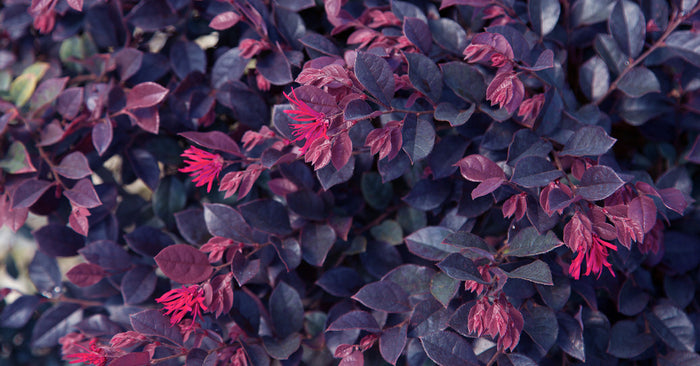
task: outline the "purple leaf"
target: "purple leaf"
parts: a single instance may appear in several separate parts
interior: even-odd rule
[[[608,166],[599,165],[587,169],[582,176],[580,184],[576,192],[578,195],[589,201],[595,201],[604,199],[611,195],[621,187],[625,184],[624,183],[617,174]]]
[[[0,316],[0,325],[7,328],[18,329],[23,327],[31,318],[39,304],[39,297],[32,295],[23,295],[4,307]]]
[[[700,136],[697,136],[690,150],[686,155],[685,157],[687,160],[692,162],[696,164],[700,164]]]
[[[302,338],[300,333],[294,333],[283,339],[278,339],[268,336],[263,336],[263,345],[268,356],[278,360],[289,360],[292,355],[298,350],[300,349]]]
[[[653,228],[656,223],[657,211],[656,206],[653,199],[647,196],[638,196],[631,200],[628,207],[628,217],[633,220],[639,223],[644,233],[648,233]]]
[[[74,326],[82,320],[82,310],[80,305],[73,303],[67,303],[63,302],[56,305],[45,312],[41,316],[37,321],[32,331],[31,347],[42,348],[47,348],[55,346],[59,344],[59,339],[67,334],[72,330]]]
[[[371,332],[379,332],[380,330],[379,326],[373,316],[367,312],[363,311],[355,310],[342,315],[330,324],[326,330],[327,331],[340,331],[352,329],[359,329]]]
[[[239,212],[228,206],[221,204],[214,204],[204,203],[204,221],[209,232],[214,236],[219,236],[229,238],[241,242],[250,242],[251,233],[251,229]]]
[[[70,7],[79,12],[81,12],[83,7],[83,0],[67,0],[67,3]]]
[[[407,58],[408,64],[408,73],[410,82],[416,89],[429,98],[434,105],[438,102],[442,94],[443,82],[443,78],[440,70],[434,62],[426,56],[419,53],[406,53],[403,55]]]
[[[534,0],[528,2],[528,11],[531,25],[534,31],[543,37],[550,33],[553,30],[557,23],[559,18],[561,9],[560,4],[557,0]]]
[[[649,93],[660,91],[660,84],[654,72],[644,67],[640,66],[632,69],[627,73],[623,77],[617,85],[618,89],[627,95],[631,97],[637,98]]]
[[[405,238],[406,244],[410,252],[420,257],[430,260],[442,260],[449,254],[459,252],[459,249],[451,245],[443,243],[443,240],[453,231],[446,228],[437,226],[429,226],[416,231]]]
[[[641,9],[635,2],[624,0],[616,3],[611,12],[608,21],[608,26],[610,34],[614,37],[621,49],[626,55],[632,58],[637,57],[643,48],[646,35],[646,21]]]
[[[209,264],[207,256],[192,246],[184,244],[176,244],[165,248],[155,257],[156,262],[165,275],[172,280],[183,284],[198,283],[203,281],[209,278],[213,271],[213,267]]]
[[[418,118],[413,114],[407,114],[404,120],[404,124],[401,130],[403,143],[401,148],[408,156],[413,164],[414,163],[428,156],[432,151],[435,141],[435,130],[432,123],[432,119]]]
[[[339,297],[349,297],[358,291],[364,283],[358,273],[353,269],[346,267],[335,267],[337,268],[332,268],[322,274],[320,278],[316,282],[317,285],[330,294]]]
[[[444,64],[440,64],[443,74],[445,84],[458,96],[465,100],[469,101],[473,103],[478,103],[484,100],[486,93],[486,86],[483,75],[474,66],[458,61],[453,61]]]
[[[233,139],[226,134],[220,131],[198,132],[191,131],[179,133],[179,135],[199,145],[215,150],[226,152],[238,156],[242,156],[239,146]]]
[[[432,36],[429,27],[425,20],[415,17],[404,17],[403,22],[403,32],[407,39],[417,47],[423,54],[430,54],[432,43]]]
[[[527,188],[538,187],[544,186],[563,175],[563,172],[555,168],[549,160],[538,156],[528,156],[519,160],[515,168],[511,177],[511,182]]]
[[[534,262],[517,268],[507,273],[509,278],[516,278],[525,280],[536,283],[550,286],[553,285],[551,271],[548,265],[544,262],[540,260],[535,260]]]
[[[450,331],[439,331],[427,335],[420,338],[421,342],[426,353],[430,359],[440,365],[463,366],[468,366],[478,364],[478,362],[470,344],[462,337]]]
[[[12,209],[24,208],[28,208],[34,204],[54,183],[37,179],[27,179],[19,184],[19,185],[14,191],[12,195]]]
[[[76,206],[88,208],[94,208],[101,205],[102,203],[98,196],[90,179],[85,178],[79,181],[69,190],[64,191],[63,194]]]
[[[671,49],[678,55],[695,66],[700,67],[700,36],[694,31],[690,30],[674,31],[666,40],[665,45]]]
[[[562,245],[563,244],[552,231],[547,231],[544,236],[539,233],[535,227],[528,227],[518,232],[510,241],[508,249],[505,254],[518,257],[533,256],[546,253]]]
[[[55,167],[55,171],[62,176],[71,179],[80,179],[92,174],[88,161],[84,154],[78,151],[71,153],[64,157],[59,165]]]
[[[44,126],[40,136],[41,140],[36,146],[49,146],[54,144],[62,140],[64,136],[64,131],[61,125],[58,120],[54,120]]]
[[[56,259],[45,254],[41,251],[36,251],[33,258],[29,264],[28,269],[28,275],[32,283],[37,290],[39,292],[52,295],[60,292],[62,276]]]
[[[389,281],[380,281],[364,285],[352,298],[358,301],[364,305],[374,310],[394,313],[398,313],[411,311],[411,307],[409,306],[408,295],[402,288],[393,282]]]
[[[87,261],[98,265],[106,269],[123,270],[127,269],[132,265],[131,260],[131,256],[120,246],[109,240],[96,240],[79,250],[79,252]]]
[[[127,112],[127,114],[132,121],[144,130],[151,133],[158,134],[159,127],[160,123],[160,119],[157,107],[148,107],[144,108],[134,108]]]
[[[35,90],[30,100],[30,107],[34,110],[38,109],[54,101],[64,89],[69,77],[65,77],[63,78],[53,78],[43,81]]]
[[[256,67],[257,71],[267,80],[274,85],[285,85],[291,83],[293,80],[289,62],[285,56],[284,53],[277,49],[274,49],[273,51],[264,56],[258,57]]]
[[[421,179],[414,185],[408,195],[401,199],[418,210],[427,211],[440,207],[447,199],[452,191],[452,181],[445,179],[438,180],[426,179]]]
[[[599,56],[594,56],[581,66],[579,73],[579,81],[581,89],[588,99],[592,101],[595,101],[604,96],[608,89],[610,81],[610,77],[608,69],[604,61]]]
[[[548,69],[554,67],[554,54],[552,50],[546,49],[539,55],[534,65],[530,67],[521,67],[524,69],[531,71],[539,71]],[[559,6],[558,2],[556,6]]]
[[[447,17],[443,17],[436,19],[429,19],[428,23],[435,43],[446,50],[456,55],[461,55],[463,50],[467,47],[467,34],[462,26],[455,21]]]
[[[168,319],[159,311],[154,309],[148,309],[129,316],[129,317],[132,328],[137,332],[150,336],[162,337],[178,345],[183,343],[182,335],[180,334],[179,327],[172,327]]]
[[[157,161],[149,151],[143,149],[133,148],[126,153],[126,156],[135,174],[153,191],[155,191],[158,185],[160,178],[160,170]]]
[[[696,336],[693,323],[687,315],[680,309],[668,303],[662,303],[653,307],[653,313],[646,314],[645,318],[647,319],[652,329],[664,343],[673,349],[681,351],[687,351],[694,352],[695,348]]]
[[[145,108],[154,106],[161,102],[169,92],[169,90],[153,82],[145,82],[134,86],[128,94],[126,108],[128,109]]]
[[[392,328],[384,329],[379,340],[379,349],[382,356],[385,360],[393,365],[395,365],[406,345],[408,324],[403,324]]]
[[[213,87],[218,89],[224,84],[229,81],[239,80],[243,74],[248,61],[240,55],[240,48],[233,48],[218,57],[211,71],[211,80]]]
[[[260,259],[250,260],[243,253],[237,252],[232,259],[231,268],[233,275],[240,286],[242,286],[259,274],[260,270]]]
[[[463,177],[468,180],[478,182],[482,182],[488,179],[493,178],[505,179],[505,175],[502,169],[495,163],[485,156],[474,154],[475,155],[470,155],[458,161],[455,165],[458,166]]]
[[[33,232],[33,235],[36,240],[40,250],[50,256],[55,257],[70,257],[78,254],[78,250],[84,246],[85,242],[85,238],[75,232],[71,229],[65,226],[56,224],[49,224]]]
[[[546,306],[534,305],[524,307],[522,314],[524,318],[524,332],[528,334],[536,344],[540,346],[546,352],[553,346],[556,341],[558,333],[558,325],[556,317],[552,309]]]
[[[493,192],[501,186],[504,180],[500,178],[489,178],[480,183],[474,190],[473,188],[471,195],[472,199],[477,199],[475,198],[481,197]]]
[[[284,338],[298,331],[303,327],[304,317],[304,307],[298,292],[293,288],[284,282],[279,282],[271,294],[269,300],[269,313],[275,330],[278,337]]]
[[[175,243],[167,234],[159,230],[149,226],[140,226],[130,233],[125,235],[124,238],[130,248],[137,253],[149,257],[154,257],[164,248]],[[202,244],[204,240],[197,242]]]
[[[83,87],[73,87],[64,90],[58,97],[56,107],[57,111],[65,118],[70,120],[76,117],[79,112],[81,107],[83,103]]]
[[[181,236],[189,243],[195,245],[206,242],[206,240],[209,235],[204,218],[204,214],[202,209],[192,208],[181,211],[174,214],[176,225]],[[157,233],[169,238],[166,234],[159,231]]]
[[[91,286],[97,283],[104,278],[107,274],[101,266],[90,263],[79,263],[66,273],[66,277],[76,286],[83,287]]]
[[[91,137],[92,135],[93,146],[101,157],[110,145],[112,141],[113,137],[113,129],[111,121],[107,116],[105,118],[96,123],[93,127]]]
[[[125,304],[138,304],[143,302],[149,298],[155,289],[157,282],[157,277],[152,267],[139,265],[131,269],[122,277],[121,286],[121,292]]]
[[[287,210],[281,203],[270,199],[260,199],[243,204],[238,207],[242,215],[245,219],[252,227],[263,231],[269,233],[282,236],[290,234],[292,231]]]
[[[620,75],[627,66],[628,58],[620,49],[613,37],[611,35],[599,33],[596,37],[594,43],[594,47],[598,54],[605,62],[611,70],[613,74]]]
[[[615,357],[627,359],[636,357],[643,353],[648,348],[652,346],[655,342],[654,337],[648,333],[642,333],[634,321],[628,320],[621,320],[614,324],[610,332],[610,337],[607,352]]]
[[[189,73],[197,71],[203,73],[206,71],[206,56],[203,50],[197,43],[193,42],[178,41],[171,46],[169,56],[172,69],[177,76],[181,79],[184,79]]]
[[[303,227],[300,240],[302,253],[302,258],[308,263],[318,267],[322,266],[328,253],[332,247],[336,240],[336,235],[334,230],[328,225],[322,225],[310,223]]]
[[[562,155],[577,156],[595,156],[605,154],[614,144],[618,140],[609,136],[601,126],[584,126],[577,130],[569,139],[561,152]]]
[[[380,57],[367,52],[359,52],[356,57],[354,68],[357,79],[368,92],[379,100],[383,104],[387,106],[391,104],[391,100],[394,95],[394,83],[393,73],[387,62]]]
[[[483,284],[487,284],[489,282],[484,281],[477,267],[472,260],[458,253],[453,253],[437,264],[437,265],[444,273],[453,278],[462,281],[468,280]]]
[[[334,96],[317,87],[309,85],[305,85],[294,89],[294,93],[299,100],[305,103],[315,111],[327,115],[325,116],[330,116],[340,112]]]
[[[143,58],[143,53],[139,50],[135,48],[126,47],[115,53],[113,57],[114,63],[122,81],[125,81],[138,72],[141,67]]]

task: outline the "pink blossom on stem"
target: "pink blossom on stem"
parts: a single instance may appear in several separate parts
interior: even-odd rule
[[[70,364],[81,363],[89,365],[101,366],[105,366],[107,362],[107,358],[105,356],[105,351],[101,348],[97,346],[97,339],[92,339],[89,344],[89,349],[79,344],[75,344],[86,352],[82,352],[65,355],[63,359],[74,359],[69,362]]]
[[[163,304],[166,310],[165,315],[171,315],[170,323],[173,325],[180,323],[187,313],[191,313],[193,318],[190,327],[194,326],[197,316],[201,316],[201,310],[208,310],[204,303],[204,292],[196,284],[191,286],[170,290],[154,301]]]
[[[581,267],[585,256],[586,261],[586,277],[592,273],[597,274],[599,278],[602,273],[602,267],[605,266],[614,277],[615,275],[611,265],[607,260],[608,253],[607,249],[617,250],[616,246],[603,240],[596,234],[592,234],[592,240],[587,247],[580,247],[575,258],[569,268],[569,274],[577,280],[580,278]]]
[[[239,48],[241,52],[241,57],[246,58],[251,58],[253,57],[262,51],[270,49],[270,44],[266,41],[261,41],[253,39],[245,39],[239,43]]]
[[[310,107],[303,101],[297,97],[293,89],[291,95],[284,93],[285,97],[297,108],[285,111],[293,120],[300,122],[306,122],[308,123],[291,124],[291,127],[294,129],[293,134],[296,138],[291,142],[306,140],[303,146],[300,150],[302,154],[306,153],[314,141],[321,139],[328,140],[327,131],[329,126],[329,122],[324,113],[317,112]]]
[[[207,152],[190,145],[181,156],[184,158],[188,158],[192,160],[183,160],[189,166],[179,169],[180,172],[186,173],[190,173],[190,176],[195,177],[193,180],[196,184],[196,188],[207,184],[207,192],[210,192],[214,180],[218,178],[218,175],[223,168],[224,160],[220,155]]]

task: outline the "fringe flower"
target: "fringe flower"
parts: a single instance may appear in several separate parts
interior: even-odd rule
[[[207,152],[191,145],[181,156],[184,158],[188,158],[192,160],[183,160],[189,166],[179,169],[180,172],[186,173],[190,173],[190,176],[195,177],[193,180],[196,184],[196,188],[207,184],[207,192],[210,192],[214,180],[218,178],[218,175],[223,168],[224,160],[220,155]]]
[[[154,301],[163,304],[166,310],[165,315],[171,315],[170,323],[173,325],[180,323],[187,313],[191,313],[193,318],[190,327],[194,326],[197,316],[201,316],[201,310],[208,310],[204,303],[205,298],[204,293],[196,284],[188,287],[184,288],[170,290]]]
[[[306,123],[291,124],[295,138],[292,142],[306,140],[303,146],[300,150],[302,154],[305,154],[316,140],[321,139],[328,140],[327,131],[329,126],[329,122],[326,118],[325,114],[316,111],[310,107],[304,102],[297,97],[293,89],[291,95],[283,93],[288,100],[297,108],[285,111],[293,120]]]

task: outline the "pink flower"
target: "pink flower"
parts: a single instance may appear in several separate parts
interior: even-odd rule
[[[181,155],[182,157],[192,159],[183,161],[189,166],[179,169],[180,172],[187,173],[191,173],[190,176],[195,177],[193,180],[196,184],[196,188],[207,184],[207,192],[210,192],[214,180],[217,178],[223,167],[224,161],[220,155],[207,152],[192,146],[191,146]]]
[[[168,315],[172,314],[170,322],[173,325],[178,324],[188,312],[192,314],[193,318],[190,327],[194,326],[197,316],[201,316],[201,310],[208,310],[204,303],[204,291],[200,289],[196,284],[188,287],[184,288],[170,290],[160,297],[156,299],[156,302],[163,304],[166,310],[165,314]]]
[[[487,100],[491,101],[491,106],[498,105],[502,108],[505,108],[511,115],[520,105],[524,96],[524,85],[517,76],[517,74],[512,70],[499,70],[499,71],[489,85],[486,92]]]
[[[303,101],[299,100],[293,89],[290,95],[283,93],[285,97],[297,108],[285,111],[293,120],[300,122],[306,122],[308,123],[291,124],[291,127],[294,129],[293,134],[296,138],[291,142],[306,140],[303,146],[300,150],[302,154],[306,153],[313,142],[319,139],[328,139],[327,132],[329,126],[329,122],[324,113],[317,112],[310,107]]]
[[[91,365],[102,366],[106,365],[107,360],[104,354],[104,350],[96,345],[97,339],[92,339],[89,344],[89,349],[81,345],[75,344],[87,352],[76,353],[65,355],[63,359],[69,359],[73,358],[75,359],[69,362],[70,364],[81,363]]]
[[[617,250],[616,246],[603,240],[596,234],[592,234],[592,240],[588,247],[580,247],[575,258],[569,268],[569,274],[573,277],[578,280],[580,277],[582,263],[585,256],[587,269],[585,275],[587,276],[592,273],[597,274],[599,279],[602,272],[602,267],[605,266],[614,277],[615,275],[611,265],[607,260],[608,253],[607,249]]]
[[[492,304],[487,297],[481,297],[470,310],[468,317],[469,317],[467,326],[470,332],[475,332],[479,338],[483,335],[487,335],[494,339],[498,336],[497,346],[499,350],[509,349],[512,351],[517,344],[524,325],[524,321],[521,313],[508,302],[502,293]]]

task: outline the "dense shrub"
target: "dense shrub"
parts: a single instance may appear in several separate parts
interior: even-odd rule
[[[614,364],[700,365],[699,343],[700,217],[694,198],[700,160],[700,6],[696,0],[529,0],[355,1],[271,0],[9,0],[0,6],[0,223],[24,234],[29,212],[47,219],[30,233],[39,246],[27,269],[7,258],[7,274],[31,278],[35,293],[3,289],[1,365],[59,364],[59,360],[94,365],[286,365],[309,364],[504,365]]]

